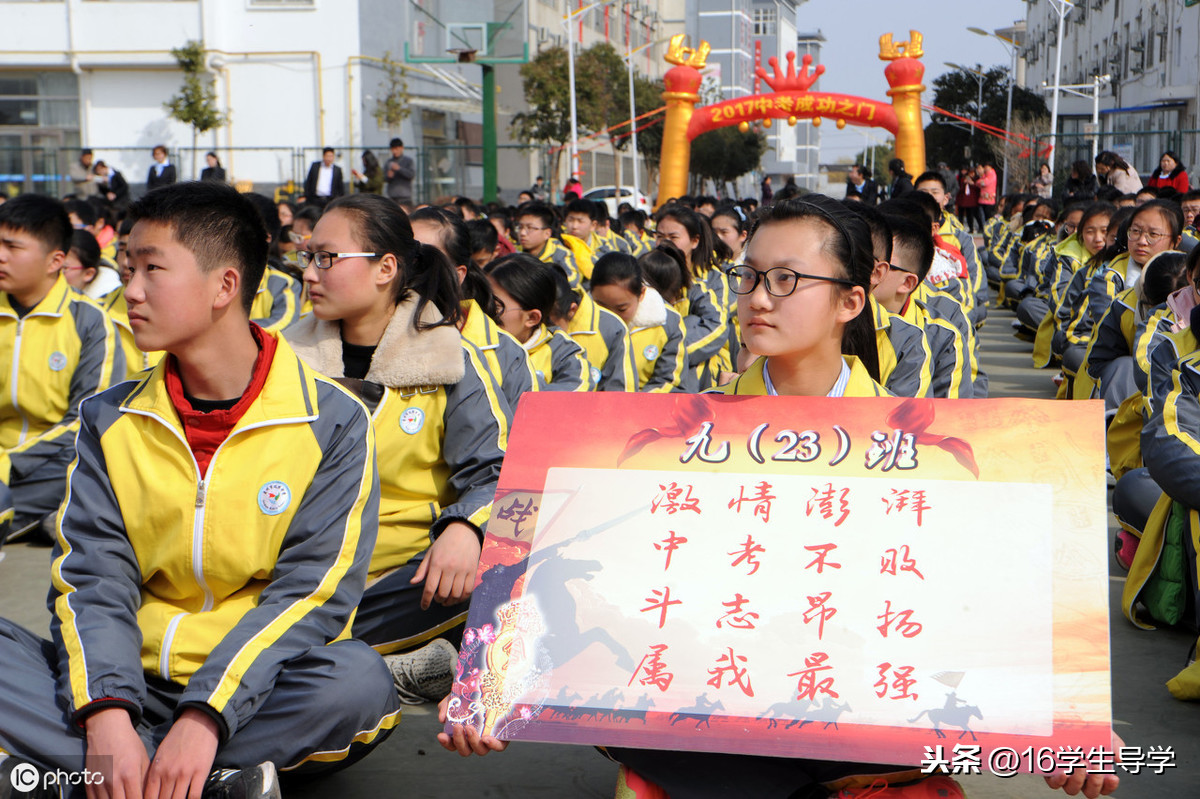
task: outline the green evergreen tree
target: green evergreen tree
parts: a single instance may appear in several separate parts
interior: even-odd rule
[[[198,135],[225,125],[228,119],[228,115],[218,110],[216,103],[215,79],[205,68],[205,54],[203,46],[199,41],[189,40],[183,47],[172,49],[171,53],[184,74],[184,80],[178,94],[171,97],[164,105],[170,117],[192,128],[192,148],[193,174],[196,173],[196,144]]]

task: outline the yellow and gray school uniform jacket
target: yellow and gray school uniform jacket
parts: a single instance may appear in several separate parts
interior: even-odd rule
[[[617,235],[607,227],[604,231],[593,231],[589,241],[589,246],[593,253],[593,260],[598,260],[601,256],[610,252],[620,252],[632,255],[632,249],[628,241]]]
[[[652,393],[666,393],[675,391],[692,392],[696,390],[694,373],[686,368],[686,360],[684,324],[679,314],[667,306],[663,298],[654,288],[647,286],[630,327],[631,350],[636,361],[638,391]]]
[[[956,243],[967,264],[970,288],[973,296],[972,308],[974,312],[973,325],[979,327],[986,318],[989,296],[984,268],[973,238],[953,214],[945,211],[943,224],[939,232],[941,236]]]
[[[891,396],[888,390],[872,379],[869,373],[856,356],[842,355],[843,359],[849,370],[849,376],[840,396],[847,397],[882,397]],[[768,359],[760,356],[740,375],[729,383],[710,392],[739,396],[765,396],[769,394],[764,377],[764,369]]]
[[[1092,331],[1112,302],[1125,289],[1124,282],[1125,271],[1128,264],[1128,253],[1123,253],[1095,273],[1089,280],[1085,295],[1085,306],[1084,311],[1073,329],[1075,334],[1085,339],[1090,339]]]
[[[462,302],[463,320],[461,331],[462,337],[478,351],[487,370],[504,396],[511,412],[515,413],[518,401],[523,393],[537,390],[537,383],[526,352],[517,340],[497,325],[472,298]]]
[[[537,256],[543,263],[550,263],[559,268],[568,279],[571,288],[577,290],[581,288],[583,277],[577,265],[575,257],[571,249],[561,242],[552,238],[547,241],[542,250]]]
[[[122,349],[125,357],[126,375],[121,377],[132,378],[141,372],[156,365],[165,355],[161,352],[145,353],[138,349],[128,317],[128,306],[124,294],[123,285],[104,297],[103,307],[116,325]]]
[[[868,293],[869,308],[862,312],[873,314],[879,358],[880,379],[889,392],[897,396],[914,397],[930,397],[932,355],[923,329],[886,310]]]
[[[584,292],[574,316],[567,325],[565,332],[583,349],[588,362],[591,382],[596,391],[636,391],[638,387],[632,348],[629,339],[629,331],[619,316],[595,303],[589,294]]]
[[[590,366],[582,347],[560,329],[548,327],[543,323],[523,345],[529,356],[538,384],[538,389],[544,391],[571,391],[580,392],[592,390]]]
[[[652,242],[646,238],[639,236],[635,229],[629,229],[624,232],[623,237],[630,247],[631,252],[635,257],[639,257],[644,254],[648,253],[652,248]]]
[[[996,214],[985,223],[982,234],[984,239],[984,244],[985,252],[991,251],[998,242],[998,238],[1002,235],[1002,231],[1006,229],[1008,220],[1000,214]]]
[[[975,327],[971,322],[961,305],[953,296],[944,293],[930,290],[927,284],[922,284],[912,296],[930,316],[950,323],[961,337],[970,366],[972,386],[970,397],[975,398],[984,398],[988,397],[989,378],[986,372],[981,368],[978,353],[978,338]]]
[[[250,312],[250,319],[272,333],[282,330],[299,318],[301,311],[302,284],[292,276],[269,265],[264,272]]]
[[[899,317],[924,330],[931,355],[931,376],[930,395],[937,398],[969,398],[973,396],[973,384],[974,374],[971,350],[954,324],[936,316],[917,300],[910,297]]]
[[[692,283],[685,297],[681,298],[675,307],[684,321],[686,354],[689,368],[695,372],[701,388],[705,388],[715,382],[715,375],[711,373],[711,361],[726,347],[728,317],[725,308],[718,297],[712,293],[704,279],[697,279]]]
[[[0,372],[0,449],[6,457],[0,469],[0,480],[9,481],[11,472],[27,475],[49,458],[62,455],[72,447],[78,427],[80,402],[125,377],[125,358],[114,323],[99,305],[69,287],[61,273],[46,296],[21,319],[11,305],[7,294],[0,293],[0,352],[7,352],[8,363]]]
[[[1075,280],[1079,272],[1086,269],[1085,263],[1090,257],[1076,233],[1055,246],[1056,259],[1047,267],[1044,282],[1036,289],[1037,295],[1048,302],[1050,310],[1043,318],[1035,336],[1033,352],[1033,363],[1036,368],[1045,368],[1053,358],[1052,341],[1060,323],[1057,315],[1064,306],[1068,292],[1074,292],[1076,297],[1083,288],[1084,277],[1080,276],[1076,285]]]
[[[1092,331],[1083,365],[1098,385],[1105,366],[1120,357],[1134,355],[1135,341],[1145,321],[1139,318],[1138,310],[1139,298],[1138,286],[1120,292],[1107,308]]]
[[[60,656],[62,701],[74,721],[105,706],[125,706],[137,720],[146,696],[146,673],[185,686],[179,706],[202,705],[219,715],[227,739],[253,718],[284,665],[313,648],[344,639],[362,594],[377,526],[379,494],[372,430],[365,408],[338,385],[303,366],[285,342],[279,341],[262,390],[215,453],[205,475],[201,475],[166,386],[164,361],[139,381],[124,382],[83,403],[76,458],[68,473],[68,494],[58,514],[52,572],[52,633]]]
[[[368,407],[374,427],[380,478],[379,535],[371,558],[370,575],[372,580],[402,565],[426,549],[450,521],[464,521],[481,531],[488,520],[507,440],[511,413],[474,348],[463,341],[455,327],[441,326],[418,331],[413,326],[415,297],[397,306],[362,381],[345,380],[340,324],[306,316],[284,332],[304,364],[352,388]],[[441,319],[432,302],[426,305],[423,319],[427,324]]]

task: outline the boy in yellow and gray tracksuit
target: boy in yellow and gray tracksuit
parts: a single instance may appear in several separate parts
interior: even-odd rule
[[[283,330],[301,316],[303,285],[292,276],[268,264],[265,270],[251,310],[251,319],[265,329],[273,332]]]
[[[84,768],[93,723],[127,722],[154,767],[165,756],[158,746],[186,718],[206,718],[217,740],[214,768],[248,770],[267,760],[283,768],[325,768],[350,761],[387,736],[399,719],[398,703],[387,668],[377,653],[347,634],[362,592],[378,520],[379,491],[372,430],[366,409],[337,384],[305,368],[285,342],[248,323],[249,297],[212,313],[216,340],[243,354],[258,348],[243,396],[226,402],[191,399],[177,356],[172,354],[141,380],[122,383],[81,404],[76,458],[70,467],[67,496],[57,516],[51,597],[53,646],[6,620],[0,626],[0,750],[46,767],[78,772]],[[239,229],[239,257],[211,268],[236,270],[256,283],[267,245],[259,219],[231,187],[215,184],[181,184],[153,192],[130,209],[137,221],[131,240],[132,285],[143,286],[147,256],[136,256],[145,236],[169,237],[184,248],[199,235],[184,214],[202,210]],[[203,269],[171,255],[161,255],[177,269]],[[170,314],[142,324],[170,332]],[[218,431],[204,446],[199,432],[208,423]]]
[[[654,287],[646,286],[637,311],[630,325],[630,341],[638,371],[637,378],[639,391],[653,393],[685,392],[693,393],[697,390],[695,373],[686,368],[683,319],[664,300]]]
[[[5,366],[0,371],[0,489],[0,544],[10,531],[16,534],[37,524],[54,512],[64,497],[68,464],[73,460],[80,402],[125,377],[125,361],[114,324],[97,304],[71,289],[60,273],[47,285],[48,291],[32,308],[17,308],[10,294],[0,294],[0,352],[5,353]],[[19,229],[27,215],[22,206],[45,205],[38,213],[61,214],[69,242],[70,225],[60,204],[49,199],[33,200],[22,197],[0,207],[0,229]]]
[[[536,391],[538,387],[527,355],[519,342],[488,316],[474,299],[465,299],[461,306],[460,331],[463,339],[476,349],[484,365],[506,400],[511,412],[515,413],[518,402],[522,394],[528,391]]]
[[[587,292],[573,292],[564,283],[559,286],[560,297],[555,309],[558,314],[564,310],[568,313],[555,321],[583,350],[588,363],[591,381],[596,391],[635,391],[639,388],[629,331],[620,317],[595,303]],[[564,299],[568,305],[562,308]]]

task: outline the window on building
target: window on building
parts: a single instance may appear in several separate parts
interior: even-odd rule
[[[771,36],[776,34],[777,16],[777,11],[775,7],[763,8],[755,7],[753,11],[752,19],[754,36]]]
[[[0,126],[51,127],[77,129],[79,124],[79,107],[78,82],[74,73],[67,71],[58,72],[36,72],[0,72]]]

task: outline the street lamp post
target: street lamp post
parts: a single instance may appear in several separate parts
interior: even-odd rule
[[[1050,151],[1047,163],[1053,176],[1055,165],[1057,128],[1060,82],[1065,18],[1075,4],[1069,0],[1048,0],[1059,17],[1056,50],[1056,58],[1054,78],[1054,94],[1052,100],[1052,105],[1050,129]]]
[[[988,37],[998,40],[1009,51],[1011,58],[1010,70],[1008,78],[1008,84],[1005,128],[1007,135],[1011,129],[1013,95],[1017,62],[1017,43],[999,34],[986,31],[977,27],[967,27],[969,32]],[[1007,194],[1009,171],[1009,154],[1007,143],[1004,150],[1004,169],[1002,179],[1001,195]]]
[[[577,111],[575,77],[574,48],[575,43],[574,24],[576,18],[595,8],[607,5],[616,0],[598,0],[588,5],[580,7],[574,11],[569,10],[563,21],[567,28],[568,48],[568,63],[569,103],[571,123],[571,147],[570,152],[572,177],[578,177],[580,173],[579,161]]]
[[[976,112],[976,122],[981,124],[983,107],[982,104],[983,85],[986,79],[986,74],[979,70],[963,66],[959,64],[951,62],[944,62],[944,64],[954,70],[968,73],[973,75],[978,85],[978,90]],[[976,157],[976,143],[977,129],[973,129],[971,133],[972,153],[973,157]]]

